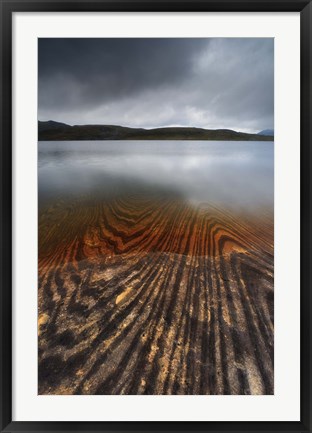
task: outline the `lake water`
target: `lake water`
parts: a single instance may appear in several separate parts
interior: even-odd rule
[[[38,394],[102,394],[210,395],[247,394],[274,394],[273,356],[274,352],[274,253],[273,176],[274,144],[270,142],[131,141],[73,142],[39,142],[38,295]]]
[[[53,199],[90,194],[101,194],[105,197],[128,193],[157,191],[161,194],[174,194],[193,204],[209,203],[238,210],[251,211],[260,207],[273,208],[274,190],[274,144],[270,142],[182,141],[65,141],[50,142],[39,142],[38,170],[39,180],[39,205]]]

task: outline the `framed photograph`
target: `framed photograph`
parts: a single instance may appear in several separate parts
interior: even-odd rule
[[[310,262],[311,232],[310,215],[311,125],[311,1],[150,1],[1,1],[1,179],[1,432],[66,432],[271,431],[311,432],[311,379]]]

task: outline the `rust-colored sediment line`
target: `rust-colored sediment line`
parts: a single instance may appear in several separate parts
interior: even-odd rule
[[[139,194],[108,200],[80,199],[54,203],[41,209],[39,213],[39,394],[273,394],[273,215],[263,208],[254,216],[239,214],[208,205],[195,207],[178,198]]]

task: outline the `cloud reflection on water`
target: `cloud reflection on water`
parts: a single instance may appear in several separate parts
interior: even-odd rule
[[[270,142],[181,141],[97,141],[69,142],[39,142],[39,198],[52,195],[91,193],[100,190],[108,194],[121,194],[129,189],[151,188],[175,192],[194,204],[208,202],[223,206],[246,210],[251,210],[260,206],[273,207],[274,181],[274,144]]]

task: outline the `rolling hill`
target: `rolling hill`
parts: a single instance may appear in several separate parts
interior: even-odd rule
[[[76,125],[72,126],[59,122],[49,121],[38,121],[38,141],[44,141],[87,140],[215,140],[258,141],[274,141],[274,136],[253,134],[238,132],[228,129],[218,129],[214,130],[191,127],[169,127],[150,129],[124,127],[112,125]]]

